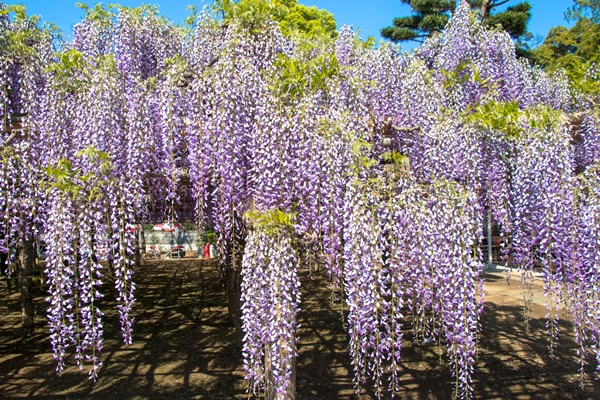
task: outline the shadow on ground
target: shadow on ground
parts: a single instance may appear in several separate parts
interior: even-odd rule
[[[234,333],[228,317],[226,300],[215,265],[198,259],[187,259],[147,261],[136,273],[137,296],[133,345],[124,346],[121,341],[114,301],[114,289],[104,287],[105,343],[102,353],[103,366],[97,383],[87,381],[86,372],[73,367],[72,357],[67,360],[69,366],[59,378],[56,374],[46,327],[44,294],[40,289],[35,300],[37,316],[35,330],[27,334],[19,330],[20,308],[18,294],[8,295],[3,281],[0,290],[0,398],[67,399],[248,399],[240,353],[234,347]],[[525,333],[517,284],[507,285],[500,274],[486,276],[488,290],[482,322],[479,357],[473,378],[475,398],[498,399],[600,399],[600,384],[591,379],[594,365],[586,366],[587,381],[583,389],[579,385],[576,349],[569,326],[565,325],[553,359],[548,355],[543,306],[536,304],[532,307],[531,333]],[[333,303],[325,274],[302,271],[302,310],[299,316],[300,325],[297,376],[298,399],[370,399],[375,397],[369,387],[362,389],[359,397],[355,393],[352,368],[348,354],[348,339],[342,320],[342,306]],[[397,397],[403,399],[452,399],[453,380],[449,368],[439,360],[442,350],[435,345],[420,346],[412,344],[407,332],[403,352],[401,389]]]

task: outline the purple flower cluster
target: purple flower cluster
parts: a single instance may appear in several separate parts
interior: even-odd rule
[[[510,227],[509,262],[516,266],[522,271],[521,282],[525,289],[524,296],[525,315],[528,319],[529,304],[533,301],[529,286],[533,280],[532,270],[534,266],[541,265],[544,273],[544,284],[548,299],[548,329],[550,334],[551,348],[557,336],[557,319],[558,305],[562,300],[564,278],[568,272],[567,265],[570,261],[572,235],[573,209],[573,178],[574,174],[573,151],[569,141],[568,128],[563,125],[554,130],[542,132],[533,130],[522,137],[515,145],[510,174]]]
[[[600,119],[596,114],[590,113],[584,116],[581,132],[581,142],[575,147],[576,155],[576,160],[578,169],[584,170],[600,160]]]
[[[44,237],[48,250],[46,273],[48,277],[50,305],[48,315],[52,344],[58,372],[63,370],[67,346],[74,345],[76,364],[81,368],[87,363],[91,363],[90,379],[96,379],[101,364],[99,357],[103,339],[102,313],[95,304],[96,299],[102,297],[98,289],[102,284],[102,267],[99,262],[102,253],[108,252],[115,266],[115,278],[124,339],[125,343],[131,343],[131,328],[132,320],[129,314],[134,301],[133,292],[135,287],[132,281],[133,272],[131,259],[134,253],[132,234],[125,229],[133,220],[133,208],[130,204],[130,195],[120,190],[124,182],[115,177],[109,161],[103,158],[107,153],[98,152],[91,147],[83,153],[77,153],[72,162],[64,158],[50,172],[48,183],[52,188],[48,197],[48,217],[44,225]]]
[[[448,358],[457,382],[456,392],[463,398],[472,395],[471,376],[475,362],[477,338],[479,331],[479,315],[482,310],[482,290],[479,275],[482,264],[474,255],[473,247],[481,234],[477,197],[472,191],[459,184],[446,181],[436,181],[424,186],[404,171],[399,178],[384,173],[384,180],[366,184],[357,181],[347,193],[348,217],[344,233],[345,279],[344,284],[349,310],[350,351],[355,372],[357,386],[364,384],[368,376],[372,376],[378,397],[383,397],[384,377],[388,377],[388,389],[392,395],[399,387],[399,367],[406,317],[412,316],[411,330],[416,343],[435,342],[447,345]]]
[[[535,68],[531,68],[526,61],[515,56],[515,46],[508,33],[486,29],[471,10],[470,1],[462,0],[449,23],[441,34],[428,40],[415,51],[415,56],[425,61],[428,68],[434,72],[435,79],[448,84],[444,102],[448,107],[459,110],[492,97],[500,101],[518,101],[523,107],[544,104],[560,109],[570,109],[572,100],[564,74],[548,78],[547,73]]]
[[[600,165],[597,161],[593,166],[578,177],[575,201],[576,216],[572,230],[573,243],[571,263],[565,269],[566,283],[569,308],[575,331],[576,342],[579,346],[578,354],[580,358],[580,374],[582,381],[585,377],[584,367],[587,363],[587,357],[590,352],[595,356],[597,365],[596,373],[600,375],[600,299],[600,285],[598,265],[600,265],[600,244],[598,240],[600,227]]]

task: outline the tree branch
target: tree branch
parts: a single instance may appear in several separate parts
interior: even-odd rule
[[[207,64],[205,68],[209,68],[213,66],[219,59],[219,57],[217,56],[215,57]]]
[[[491,5],[490,3],[490,8],[493,8],[504,4],[509,2],[509,0],[504,0],[497,2],[496,2],[492,0]]]
[[[396,131],[399,132],[415,132],[420,130],[422,128],[419,126],[405,126],[399,127],[393,124],[390,124],[390,127]]]
[[[12,132],[10,136],[2,143],[2,147],[6,147],[10,145],[10,144],[15,138],[20,131],[18,130],[12,130]]]

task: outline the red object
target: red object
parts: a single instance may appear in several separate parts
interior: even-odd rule
[[[137,224],[126,224],[125,229],[125,231],[130,232],[135,232],[141,229],[141,225]]]
[[[171,246],[171,258],[177,257],[176,258],[178,259],[182,257],[185,257],[185,250],[184,246]]]
[[[203,249],[203,258],[205,259],[209,259],[210,257],[210,243],[206,243]]]

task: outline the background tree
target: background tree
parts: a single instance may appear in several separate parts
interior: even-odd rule
[[[444,28],[456,6],[455,1],[441,0],[401,0],[402,3],[410,6],[413,10],[413,15],[409,16],[395,18],[393,22],[394,26],[384,28],[380,31],[382,36],[395,42],[410,41],[416,41],[421,42],[434,33],[439,32]]]
[[[412,41],[422,42],[433,34],[441,32],[456,7],[456,2],[449,0],[400,0],[404,4],[409,5],[413,10],[413,15],[394,19],[392,26],[381,29],[381,35],[395,42]],[[527,24],[531,16],[531,6],[529,2],[521,2],[512,6],[501,12],[494,12],[497,8],[509,2],[509,0],[470,0],[472,9],[479,10],[485,26],[491,27],[499,25],[504,30],[518,43],[518,55],[526,55],[527,47],[524,43],[531,38],[531,34],[527,31]]]
[[[594,23],[600,23],[600,0],[573,0],[574,5],[568,9],[566,15],[568,20],[579,20],[585,17],[589,17]]]
[[[309,37],[336,37],[336,23],[333,15],[326,10],[318,9],[317,7],[298,4],[298,0],[241,0],[237,1],[227,0],[215,1],[215,8],[222,10],[225,19],[235,19],[244,26],[251,27],[259,30],[266,20],[271,19],[279,23],[282,33],[287,36],[295,33]]]
[[[547,69],[552,70],[560,67],[568,70],[577,62],[583,60],[589,60],[597,54],[600,43],[600,26],[588,18],[581,18],[571,30],[563,26],[558,26],[551,29],[544,41],[539,47],[532,52],[536,63]]]
[[[567,20],[576,22],[575,26],[569,29],[563,26],[558,26],[551,29],[543,43],[532,52],[532,60],[548,71],[564,70],[569,78],[570,85],[575,91],[589,95],[594,99],[600,92],[600,85],[598,81],[597,65],[600,60],[600,1],[592,0],[574,0],[575,5],[570,8],[565,15]]]

